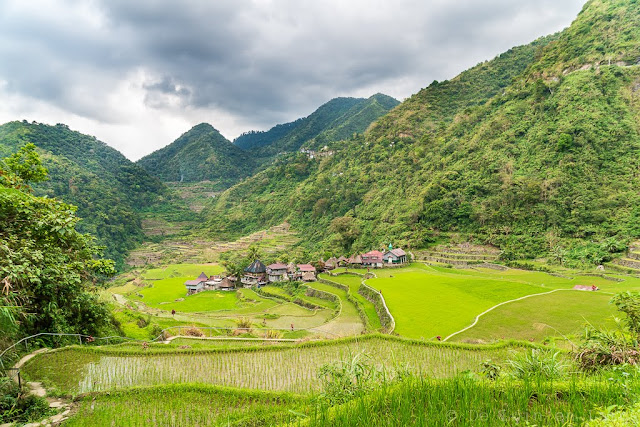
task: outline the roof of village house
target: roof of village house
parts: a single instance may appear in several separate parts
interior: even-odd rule
[[[199,278],[192,280],[188,280],[183,283],[187,286],[196,286],[200,283],[209,280],[208,276],[203,272],[197,277]]]
[[[346,257],[342,256],[341,255],[338,259],[338,262],[345,262],[349,260]]]
[[[325,266],[329,267],[333,267],[337,266],[338,262],[338,261],[336,258],[332,257],[333,258],[329,258],[325,263]]]
[[[364,261],[365,257],[369,260],[382,260],[383,255],[382,252],[375,250],[373,250],[362,255],[362,258]]]
[[[388,252],[390,252],[396,256],[398,257],[405,256],[406,256],[406,252],[400,248],[395,248],[397,249],[392,249],[392,250]]]
[[[316,270],[317,269],[313,266],[309,264],[299,264],[298,267],[301,272],[315,272]]]
[[[257,259],[243,271],[247,272],[245,273],[251,273],[255,274],[264,273],[266,272],[266,268],[265,266],[260,260]]]
[[[355,254],[348,259],[347,258],[347,262],[351,264],[360,264],[362,263],[362,259],[360,255],[356,254]]]
[[[228,278],[224,278],[221,283],[220,282],[219,288],[231,288],[235,286],[233,282]]]
[[[286,269],[289,267],[285,264],[281,263],[275,263],[268,266],[266,267],[272,270],[277,270]]]
[[[292,262],[288,264],[287,268],[288,272],[293,273],[296,271],[296,267],[295,263]]]
[[[311,272],[305,272],[302,277],[302,279],[306,281],[310,281],[315,280],[315,275]]]

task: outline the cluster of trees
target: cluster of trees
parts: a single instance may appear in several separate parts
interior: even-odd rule
[[[98,243],[105,247],[105,255],[122,265],[128,251],[140,243],[144,237],[141,224],[141,212],[154,204],[163,205],[173,200],[164,184],[124,157],[121,153],[92,137],[72,131],[64,125],[51,126],[34,122],[18,121],[0,125],[0,156],[7,156],[15,152],[28,141],[35,144],[44,164],[49,171],[49,180],[32,184],[36,195],[59,198],[78,207],[77,215],[84,219],[78,225],[78,231],[96,236]]]
[[[45,181],[48,172],[42,164],[33,144],[28,144],[0,162],[0,268],[0,324],[3,333],[0,339],[0,348],[6,347],[16,337],[42,332],[80,333],[94,335],[113,327],[107,307],[98,301],[96,287],[101,280],[115,272],[113,261],[100,258],[100,249],[92,236],[80,233],[75,229],[79,219],[75,214],[75,207],[52,198],[35,196],[29,184]]]

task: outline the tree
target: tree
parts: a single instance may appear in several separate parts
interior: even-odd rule
[[[35,183],[47,180],[48,170],[43,166],[40,158],[36,150],[36,146],[31,143],[27,143],[15,153],[9,157],[4,159],[4,161],[10,172],[26,183]]]
[[[353,243],[360,235],[360,229],[353,217],[344,216],[335,218],[331,221],[330,230],[337,235],[337,242],[345,251],[349,251]]]
[[[106,306],[98,301],[95,285],[109,275],[115,274],[113,261],[98,258],[101,249],[95,245],[94,237],[77,232],[75,227],[79,220],[75,215],[75,207],[53,199],[33,196],[27,182],[36,182],[46,179],[46,173],[32,144],[29,144],[0,164],[0,225],[0,281],[2,288],[0,299],[4,322],[10,324],[12,319],[18,326],[17,334],[44,332],[82,333],[92,335],[99,334],[102,329],[110,326],[111,316]]]

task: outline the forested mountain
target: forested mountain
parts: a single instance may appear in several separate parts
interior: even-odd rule
[[[140,159],[137,163],[151,174],[167,182],[189,182],[210,181],[219,182],[221,188],[226,188],[251,174],[255,166],[254,162],[248,154],[230,142],[208,123],[201,123],[182,135],[171,144]]]
[[[377,94],[367,98],[335,98],[319,107],[315,112],[308,116],[289,123],[278,125],[268,131],[262,132],[253,131],[243,134],[234,140],[234,144],[241,148],[251,151],[252,155],[263,160],[272,158],[280,153],[293,152],[298,150],[304,145],[310,148],[319,148],[331,142],[337,141],[351,137],[355,133],[360,133],[365,131],[371,123],[399,104],[394,98],[381,94]]]
[[[329,244],[343,252],[388,243],[422,245],[437,232],[458,232],[476,240],[501,246],[509,259],[546,253],[560,254],[581,238],[584,245],[606,239],[621,241],[640,235],[640,132],[640,27],[640,4],[634,0],[590,0],[571,26],[561,33],[509,51],[488,62],[482,63],[449,81],[431,84],[375,123],[368,132],[339,145],[335,155],[317,160],[298,154],[283,158],[270,168],[225,192],[207,212],[211,230],[242,233],[287,220],[311,242]]]
[[[55,197],[78,207],[77,215],[84,219],[78,225],[79,231],[96,236],[99,244],[107,247],[104,255],[121,263],[128,250],[141,241],[143,236],[139,210],[154,203],[164,200],[168,197],[168,190],[161,182],[127,159],[119,152],[93,137],[76,132],[61,124],[53,126],[37,123],[15,121],[0,126],[0,158],[13,153],[30,141],[37,146],[44,165],[49,171],[49,180],[35,185],[36,194]]]

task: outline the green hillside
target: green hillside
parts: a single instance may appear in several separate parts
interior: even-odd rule
[[[235,140],[234,144],[241,148],[251,151],[254,156],[261,158],[270,158],[281,153],[298,151],[303,145],[312,148],[319,148],[326,144],[350,137],[355,133],[365,131],[372,122],[386,113],[397,105],[398,101],[386,95],[377,94],[367,98],[336,98],[324,104],[310,115],[290,123],[278,125],[265,132],[258,132],[254,131],[243,134]]]
[[[424,245],[440,232],[457,232],[475,240],[502,246],[507,259],[571,251],[576,238],[596,242],[612,237],[617,244],[640,234],[640,210],[638,204],[640,137],[639,68],[634,62],[614,63],[635,56],[640,39],[635,23],[640,22],[640,6],[634,1],[591,0],[567,31],[506,52],[465,72],[450,81],[431,84],[376,122],[364,136],[358,136],[340,145],[334,156],[311,160],[302,155],[291,156],[223,194],[207,212],[210,228],[238,234],[287,220],[313,243],[331,244],[337,250],[361,249],[391,241],[401,244]],[[605,49],[617,53],[611,66],[604,51],[597,67],[565,71],[600,49],[593,45],[601,34],[608,34]],[[606,256],[585,244],[583,259],[600,263]]]
[[[117,151],[94,137],[72,131],[66,125],[60,124],[53,126],[33,122],[15,121],[0,126],[0,157],[5,157],[15,152],[27,142],[33,142],[38,148],[44,165],[49,171],[49,180],[35,186],[36,194],[54,197],[77,206],[77,215],[83,219],[78,225],[79,232],[94,234],[99,244],[106,247],[105,256],[121,262],[129,249],[135,247],[142,239],[143,235],[138,210],[168,198],[168,190],[162,183],[148,174]]]
[[[220,188],[227,188],[241,179],[250,175],[254,167],[254,162],[248,154],[234,145],[220,134],[214,127],[206,123],[201,123],[182,135],[171,144],[140,159],[137,163],[151,174],[166,182],[190,182],[211,181],[219,183]]]

